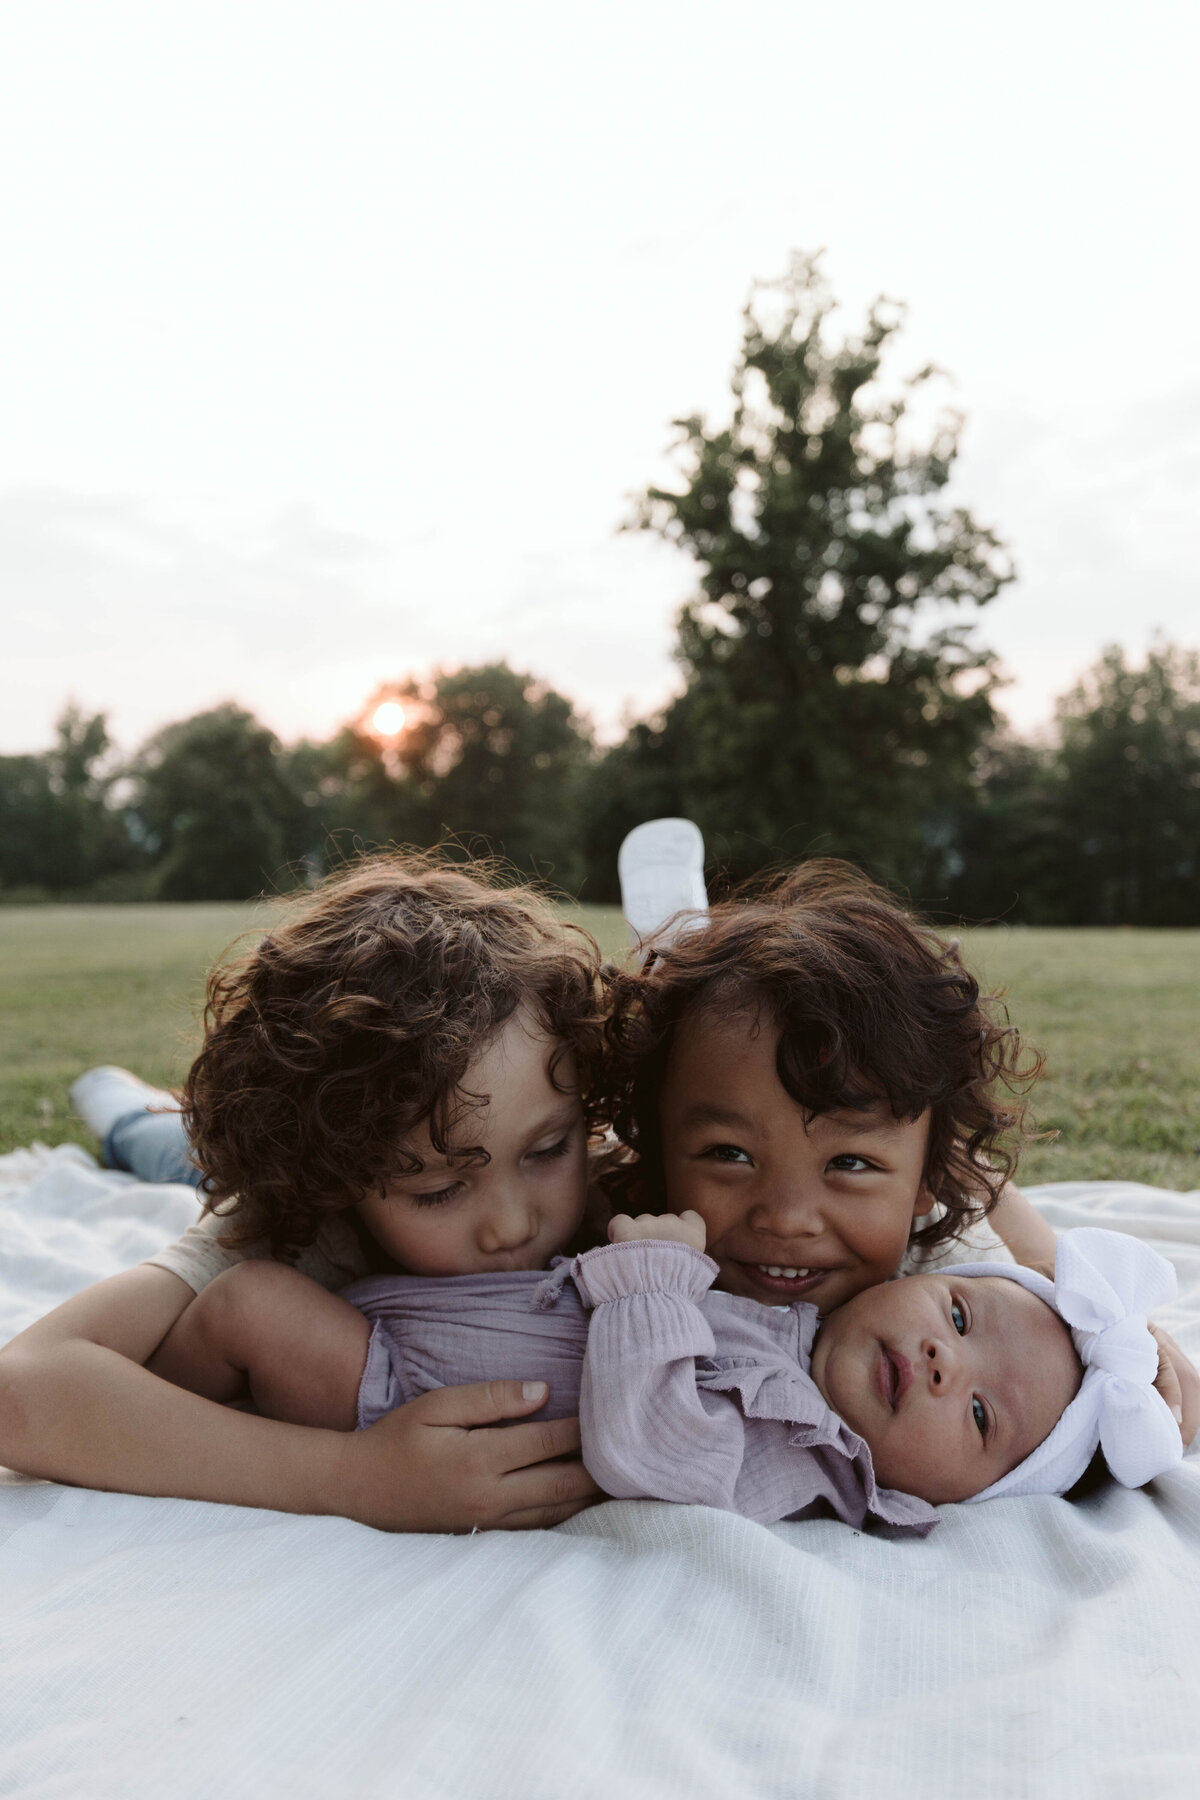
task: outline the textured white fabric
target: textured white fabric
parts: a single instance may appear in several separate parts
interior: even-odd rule
[[[965,1800],[1195,1800],[1200,1751],[1200,1463],[1192,1458],[1142,1492],[1113,1485],[1079,1504],[1040,1497],[949,1509],[928,1541],[890,1541],[828,1521],[763,1527],[711,1509],[611,1502],[553,1532],[460,1538],[388,1536],[342,1521],[28,1485],[0,1486],[0,1793],[28,1800],[360,1800]],[[145,1248],[155,1206],[166,1239],[195,1198],[171,1189],[135,1192],[62,1151],[0,1161],[0,1332]],[[1181,1294],[1160,1319],[1195,1357],[1200,1350],[1200,1198],[1120,1184],[1072,1185],[1032,1194],[1056,1229],[1095,1222],[1148,1237],[1177,1267]],[[73,1232],[70,1193],[88,1214]]]
[[[1056,1244],[1054,1281],[1037,1271],[1010,1264],[959,1265],[955,1274],[964,1278],[997,1277],[1013,1280],[1045,1301],[1068,1325],[1085,1374],[1080,1388],[1049,1435],[1025,1460],[971,1499],[977,1501],[1037,1494],[1061,1494],[1070,1490],[1087,1469],[1097,1449],[1102,1447],[1110,1472],[1126,1486],[1138,1487],[1175,1466],[1182,1458],[1181,1435],[1168,1407],[1154,1387],[1159,1361],[1158,1347],[1146,1324],[1150,1313],[1176,1296],[1177,1284],[1172,1264],[1140,1239],[1100,1228],[1083,1226],[1064,1233]]]

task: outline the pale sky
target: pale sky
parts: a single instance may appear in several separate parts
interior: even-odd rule
[[[1200,644],[1200,373],[1195,96],[1200,14],[1192,0],[1014,0],[1001,10],[930,1],[511,0],[421,6],[356,0],[8,0],[0,11],[0,604],[5,624],[0,752],[44,748],[65,698],[106,711],[126,749],[156,726],[227,698],[244,703],[286,737],[330,734],[386,679],[500,655],[569,692],[607,734],[672,690],[672,614],[693,583],[688,564],[664,545],[613,534],[633,491],[661,475],[673,416],[723,407],[749,281],[780,272],[792,247],[821,248],[850,325],[879,290],[909,302],[897,373],[936,359],[970,420],[956,492],[1014,548],[1022,578],[977,619],[1014,679],[1005,704],[1025,730],[1048,719],[1053,698],[1113,639],[1139,652],[1153,631]]]

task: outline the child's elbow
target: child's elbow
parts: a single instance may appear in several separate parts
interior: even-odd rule
[[[32,1428],[36,1415],[34,1359],[22,1347],[10,1345],[0,1350],[0,1465],[19,1470],[25,1468],[33,1433]]]

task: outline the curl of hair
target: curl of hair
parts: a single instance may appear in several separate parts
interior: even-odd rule
[[[314,1242],[324,1217],[350,1209],[392,1177],[421,1167],[403,1142],[418,1122],[427,1121],[433,1146],[445,1155],[451,1131],[480,1101],[461,1087],[470,1063],[522,1005],[528,1006],[555,1045],[549,1073],[558,1087],[568,1057],[585,1100],[594,1084],[602,1047],[598,949],[586,930],[565,922],[548,898],[527,887],[502,884],[494,866],[449,867],[437,855],[398,853],[369,856],[328,877],[316,890],[278,903],[278,918],[256,948],[214,970],[208,981],[204,1043],[183,1088],[183,1107],[195,1158],[207,1177],[207,1205],[229,1222],[223,1241],[237,1246],[265,1238],[276,1255],[287,1259]],[[456,1144],[455,1154],[478,1160],[483,1152]]]
[[[622,1143],[637,1153],[637,1162],[615,1168],[608,1182],[615,1201],[653,1210],[665,1208],[659,1102],[676,1028],[702,1007],[723,1016],[751,1015],[779,1029],[776,1069],[785,1091],[810,1116],[884,1102],[898,1120],[931,1114],[924,1183],[944,1210],[912,1236],[927,1247],[956,1236],[990,1210],[1016,1166],[1021,1140],[1028,1135],[1023,1095],[1042,1070],[1043,1057],[1022,1044],[997,996],[982,996],[954,941],[946,941],[856,867],[833,859],[816,859],[716,904],[704,926],[652,946],[639,972],[605,971],[609,1006],[602,1102]]]

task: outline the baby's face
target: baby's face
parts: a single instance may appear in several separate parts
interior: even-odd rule
[[[982,1491],[1022,1461],[1048,1434],[1080,1386],[1082,1372],[1066,1325],[1039,1297],[1004,1277],[956,1279],[953,1272],[898,1279],[860,1294],[826,1318],[815,1343],[811,1374],[827,1403],[869,1445],[878,1482],[936,1504],[964,1500]]]

